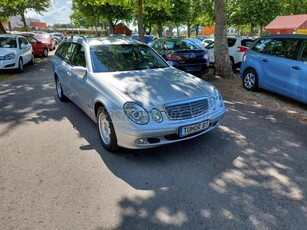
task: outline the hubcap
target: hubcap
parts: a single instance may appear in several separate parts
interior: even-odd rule
[[[62,97],[62,89],[60,81],[61,80],[57,80],[56,88],[57,90],[58,97]]]
[[[99,117],[98,118],[98,123],[100,136],[102,140],[106,145],[110,144],[111,140],[111,136],[110,138],[111,133],[109,121],[106,119],[106,115],[104,113],[100,113]]]
[[[244,79],[244,84],[246,87],[247,88],[252,88],[254,86],[255,82],[255,75],[252,73],[247,73]]]

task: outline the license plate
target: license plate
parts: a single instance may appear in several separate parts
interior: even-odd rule
[[[198,132],[202,131],[208,128],[209,126],[209,121],[207,121],[209,120],[198,123],[186,126],[180,127],[179,126],[179,130],[178,135],[181,137],[185,136]]]

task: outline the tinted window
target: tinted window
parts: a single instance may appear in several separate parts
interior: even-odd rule
[[[72,59],[72,64],[75,66],[79,66],[86,67],[86,63],[85,56],[84,47],[82,45],[78,44],[77,44],[75,52]]]
[[[270,53],[271,55],[280,57],[292,59],[294,58],[295,50],[297,46],[298,42],[298,40],[294,39],[276,39],[274,46],[271,53]]]
[[[168,67],[164,60],[157,55],[151,48],[145,45],[97,45],[90,48],[90,49],[94,72],[107,72],[118,71],[137,70],[155,68],[159,68]]]
[[[236,38],[227,38],[228,46],[229,47],[230,47],[234,46],[236,42]]]
[[[275,41],[272,39],[260,39],[252,48],[252,50],[257,52],[266,54],[270,53],[274,45]]]
[[[70,43],[66,42],[68,43],[63,43],[58,49],[56,53],[56,55],[69,62],[72,60],[74,50],[76,46],[76,44],[74,43]]]
[[[39,35],[35,35],[35,38],[39,40],[49,40],[50,39],[50,35],[48,34],[43,34]]]
[[[0,48],[17,48],[17,43],[15,37],[0,37]]]
[[[299,54],[298,60],[300,60],[306,62],[307,62],[307,40],[304,40],[300,49]]]
[[[154,41],[152,45],[152,48],[156,50],[161,50],[161,45],[160,41]]]
[[[244,46],[249,47],[253,44],[254,40],[250,39],[244,39],[241,41],[241,45]]]
[[[26,38],[22,37],[21,39],[23,44],[28,45],[29,44]]]

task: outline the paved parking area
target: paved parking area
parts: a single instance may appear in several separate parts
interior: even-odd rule
[[[46,60],[41,63],[25,70],[18,78],[3,81],[0,85],[0,229],[243,229],[305,229],[307,224],[307,173],[306,169],[307,149],[307,126],[280,113],[247,103],[238,99],[226,98],[228,109],[223,125],[212,132],[195,139],[154,149],[138,151],[122,150],[115,154],[107,152],[100,145],[95,124],[80,110],[73,103],[62,103],[56,97],[50,61]]]

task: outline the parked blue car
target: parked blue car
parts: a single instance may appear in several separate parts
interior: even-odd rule
[[[254,91],[258,88],[262,88],[285,96],[302,102],[307,104],[307,35],[302,35],[293,34],[289,35],[272,35],[261,37],[255,42],[247,53],[245,60],[242,64],[240,71],[240,75],[242,79],[244,88],[248,90]]]

